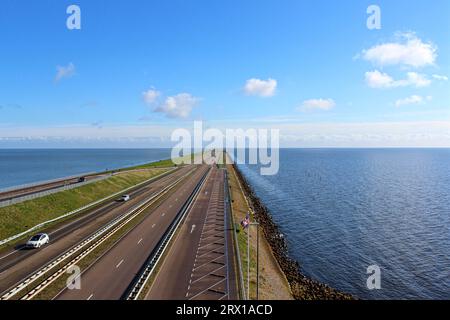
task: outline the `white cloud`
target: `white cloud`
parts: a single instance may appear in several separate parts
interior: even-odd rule
[[[428,86],[431,84],[431,80],[428,79],[426,75],[419,74],[415,72],[408,72],[407,75],[407,79],[405,80],[399,80],[400,86],[407,86],[424,87]]]
[[[150,89],[142,93],[145,103],[149,104],[152,104],[156,102],[157,98],[161,95],[161,93],[153,88]]]
[[[378,66],[401,65],[413,67],[417,68],[432,65],[434,64],[437,56],[437,47],[431,43],[425,43],[413,33],[398,33],[397,35],[398,41],[386,43],[374,46],[371,48],[362,52],[362,56],[365,60],[369,61]]]
[[[276,91],[277,85],[277,81],[273,79],[269,78],[268,80],[262,80],[254,78],[247,80],[244,90],[247,95],[257,96],[264,97],[270,97],[274,96]]]
[[[367,85],[372,88],[385,88],[392,87],[394,82],[395,82],[393,78],[387,74],[376,70],[373,71],[365,73],[365,77]]]
[[[336,103],[333,99],[323,99],[319,98],[321,99],[313,99],[307,100],[302,103],[302,105],[301,109],[307,109],[309,110],[314,109],[325,110],[329,110],[335,107]]]
[[[289,123],[275,123],[273,128],[280,129],[281,147],[450,147],[450,127],[449,114],[446,109],[441,116],[443,120],[439,121],[408,121],[388,122],[314,123],[300,123],[296,121]],[[76,146],[85,144],[79,142],[87,141],[95,146],[107,141],[109,147],[128,147],[132,145],[147,147],[157,142],[152,142],[154,137],[165,143],[165,147],[174,146],[170,139],[171,134],[180,124],[170,124],[160,125],[156,123],[135,125],[131,124],[125,125],[105,123],[101,131],[89,125],[81,125],[30,127],[18,127],[14,125],[0,126],[0,145],[9,146],[27,145],[28,141],[32,146],[40,141],[44,142],[61,141],[58,146],[67,147],[69,142]],[[213,123],[209,124],[222,130],[229,128],[240,128],[247,129],[246,124],[232,122],[219,125]],[[266,124],[258,124],[252,123],[248,128],[265,129],[272,127]],[[191,130],[191,124],[187,124],[186,129]],[[51,143],[45,147],[56,145]]]
[[[425,75],[414,72],[407,72],[407,78],[402,80],[396,80],[386,73],[383,73],[377,70],[373,71],[367,72],[365,74],[365,79],[368,86],[372,88],[386,88],[405,87],[409,86],[418,87],[425,87],[431,85],[431,80]]]
[[[433,78],[439,81],[448,81],[448,77],[447,76],[434,74],[435,75],[432,75]]]
[[[57,73],[55,77],[55,81],[58,82],[63,79],[72,77],[75,73],[75,65],[72,63],[70,63],[66,66],[57,66]]]
[[[173,96],[167,97],[164,103],[154,110],[158,112],[164,113],[167,117],[172,118],[185,118],[189,117],[193,107],[198,103],[199,99],[195,97],[188,93],[183,93]]]
[[[398,107],[405,106],[403,105],[419,104],[423,103],[424,99],[422,96],[416,95],[412,95],[412,96],[402,99],[400,99],[395,102],[395,106]]]

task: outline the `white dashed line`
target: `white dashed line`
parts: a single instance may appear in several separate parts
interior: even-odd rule
[[[121,264],[122,264],[124,260],[122,259],[116,266],[116,268],[119,268]]]
[[[137,244],[139,244],[143,241],[142,237],[138,242]]]
[[[157,225],[155,224],[153,224],[152,227],[153,228]]]
[[[21,250],[16,250],[4,256],[0,257],[0,260],[7,258],[7,257],[20,251]]]
[[[91,300],[91,299],[93,296],[93,294],[91,294],[87,299],[87,300]]]

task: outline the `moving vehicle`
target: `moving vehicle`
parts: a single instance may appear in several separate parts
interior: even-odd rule
[[[130,200],[130,196],[128,195],[124,195],[117,201],[126,202]]]
[[[49,243],[50,239],[48,235],[44,233],[41,233],[34,236],[26,243],[26,247],[29,248],[39,248],[44,245]]]

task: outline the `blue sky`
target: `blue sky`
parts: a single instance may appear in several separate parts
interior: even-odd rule
[[[280,128],[282,146],[306,147],[325,146],[450,146],[450,1],[424,1],[327,1],[232,1],[181,0],[149,1],[49,1],[2,0],[0,14],[0,147],[121,146],[169,146],[168,138],[175,127],[192,127],[193,120],[202,120],[210,127]],[[376,3],[381,9],[381,30],[370,30],[366,27],[367,7]],[[68,30],[66,7],[76,3],[81,9],[81,30]]]

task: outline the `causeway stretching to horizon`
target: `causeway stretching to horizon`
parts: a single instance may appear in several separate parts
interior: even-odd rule
[[[220,161],[212,163],[176,165],[171,159],[110,171],[59,179],[18,189],[11,188],[0,194],[0,291],[2,300],[45,300],[49,299],[68,300],[231,300],[354,299],[354,297],[303,276],[298,263],[289,257],[285,240],[266,208],[255,195],[247,181],[225,152],[220,151]],[[30,249],[26,240],[36,235],[47,234],[50,241],[37,249]]]

